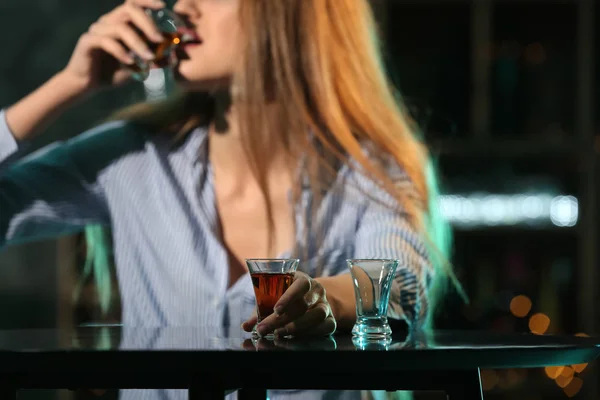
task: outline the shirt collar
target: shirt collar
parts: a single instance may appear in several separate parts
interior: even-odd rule
[[[208,128],[203,126],[194,129],[186,138],[182,145],[184,154],[193,164],[200,163],[204,164],[208,159]]]
[[[208,127],[204,126],[200,126],[191,131],[187,136],[181,146],[186,158],[193,164],[208,165]],[[301,190],[305,195],[311,191],[310,180],[306,171],[306,154],[301,159],[298,168],[299,182],[300,180]],[[323,189],[323,195],[327,192]]]

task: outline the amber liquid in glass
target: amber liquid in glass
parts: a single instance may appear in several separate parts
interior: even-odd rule
[[[257,304],[258,322],[260,322],[265,318],[272,314],[274,310],[274,306],[283,294],[292,284],[294,275],[293,273],[252,273],[251,277],[254,289]]]
[[[165,36],[165,40],[160,43],[154,43],[150,45],[151,50],[154,54],[156,58],[153,63],[158,67],[166,67],[170,61],[169,58],[171,51],[173,51],[175,47],[181,43],[182,34],[178,32],[173,33],[163,33],[163,36]]]
[[[163,68],[168,67],[171,62],[171,53],[175,51],[175,47],[181,43],[182,35],[180,32],[168,33],[162,32],[162,34],[165,38],[164,42],[158,43],[148,41],[147,44],[156,58],[149,64],[142,62],[142,65],[136,64],[130,66],[131,70],[137,73],[146,72],[145,70],[152,67],[159,68]]]

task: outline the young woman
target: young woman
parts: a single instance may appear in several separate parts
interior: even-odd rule
[[[178,0],[173,8],[193,28],[193,40],[181,45],[175,73],[180,88],[177,94],[161,103],[139,105],[120,113],[116,119],[67,142],[53,145],[19,161],[19,150],[62,111],[102,87],[121,84],[130,78],[131,51],[149,60],[148,46],[132,25],[154,42],[162,37],[142,9],[165,7],[159,0],[130,0],[101,18],[80,39],[68,65],[44,85],[0,114],[0,246],[72,232],[92,224],[111,225],[122,303],[123,323],[130,326],[216,325],[251,330],[255,322],[253,293],[244,258],[300,257],[300,271],[274,314],[261,324],[258,331],[299,335],[326,335],[351,328],[355,319],[354,293],[345,260],[349,258],[398,258],[401,263],[391,291],[389,317],[405,319],[411,325],[427,323],[437,287],[450,274],[441,257],[447,249],[445,224],[434,230],[436,192],[425,146],[420,143],[396,99],[382,67],[374,20],[367,0]]]

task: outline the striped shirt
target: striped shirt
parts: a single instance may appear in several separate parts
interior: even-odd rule
[[[248,273],[228,288],[228,254],[218,235],[218,223],[212,167],[208,160],[208,129],[196,128],[176,148],[166,135],[150,135],[131,123],[115,122],[102,125],[68,141],[50,145],[23,158],[18,158],[24,144],[16,142],[7,125],[4,113],[0,113],[0,246],[76,232],[89,224],[104,224],[112,228],[114,253],[122,302],[122,322],[129,326],[220,326],[236,330],[251,314],[255,306],[252,286]],[[330,276],[347,273],[346,258],[393,258],[401,260],[392,286],[388,314],[392,318],[403,318],[412,323],[425,315],[427,309],[426,284],[432,272],[422,238],[410,227],[404,215],[381,205],[390,201],[390,196],[354,169],[342,167],[332,190],[324,195],[315,213],[304,212],[312,206],[313,195],[308,188],[303,189],[296,211],[296,249],[301,259],[299,269],[311,275]],[[316,215],[316,220],[308,220],[306,215]],[[400,184],[408,184],[405,176]]]

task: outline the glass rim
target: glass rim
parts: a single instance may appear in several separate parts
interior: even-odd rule
[[[252,258],[250,259],[245,259],[246,262],[297,262],[301,261],[299,259],[291,258]]]
[[[395,262],[399,263],[401,261],[398,259],[381,259],[375,258],[373,259],[349,259],[345,260],[349,263],[364,262]]]

